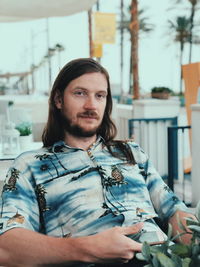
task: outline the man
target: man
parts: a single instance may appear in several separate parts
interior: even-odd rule
[[[187,208],[166,186],[144,153],[138,145],[130,141],[113,141],[116,134],[116,129],[111,119],[112,103],[109,75],[103,67],[92,59],[83,58],[71,61],[61,70],[54,83],[49,102],[49,117],[42,137],[44,146],[41,150],[25,152],[18,157],[9,171],[3,188],[0,224],[1,228],[0,245],[0,264],[4,266],[32,266],[55,265],[94,266],[99,263],[106,267],[109,263],[115,264],[126,263],[133,258],[131,266],[141,266],[134,258],[136,252],[141,250],[142,244],[140,238],[152,232],[151,237],[158,237],[154,242],[159,243],[166,238],[155,222],[155,218],[159,216],[161,220],[166,220],[172,224],[175,235],[178,228],[176,216],[179,215],[184,224],[184,217],[188,216]],[[189,237],[184,236],[183,241],[188,243]],[[134,234],[135,240],[127,237]]]

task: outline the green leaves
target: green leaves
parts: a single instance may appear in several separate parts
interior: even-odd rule
[[[196,215],[199,222],[200,222],[200,200],[197,205],[196,211]]]
[[[170,88],[166,87],[160,87],[162,86],[158,87],[153,87],[151,90],[151,92],[159,92],[160,93],[161,92],[172,93],[172,90]]]
[[[178,234],[174,237],[172,237],[172,227],[169,223],[168,232],[168,239],[164,243],[159,245],[151,246],[146,242],[143,243],[142,252],[136,257],[141,260],[145,260],[148,264],[144,267],[195,267],[200,266],[200,201],[197,206],[196,211],[197,220],[190,217],[186,218],[185,217],[188,229],[184,226],[178,217],[177,218],[179,227],[184,232]],[[186,245],[187,244],[175,243],[171,241],[176,240],[181,236],[189,233],[188,228],[191,232],[192,238],[190,244]]]
[[[32,127],[31,123],[27,122],[24,122],[19,124],[15,127],[19,132],[21,137],[22,136],[26,136],[31,134],[32,132]]]
[[[199,222],[189,217],[190,218],[186,218],[186,220],[187,226],[192,225],[199,225]]]
[[[151,262],[151,253],[150,246],[146,243],[148,242],[144,242],[143,246],[142,247],[142,255],[143,255],[145,260],[149,262],[150,260]]]
[[[174,254],[172,254],[171,258],[175,265],[175,266],[179,267],[177,266],[182,266],[182,259],[178,256]]]
[[[189,246],[184,244],[180,244],[179,243],[172,245],[170,248],[172,252],[173,253],[178,256],[182,257],[183,258],[188,256],[189,255],[190,255],[191,250]]]
[[[194,232],[200,233],[200,226],[196,225],[189,225],[188,228]]]
[[[189,267],[191,262],[191,259],[189,258],[185,258],[184,260],[183,258],[182,267]]]
[[[161,263],[161,266],[166,267],[176,267],[174,263],[169,257],[162,253],[158,253],[157,256],[158,261]]]

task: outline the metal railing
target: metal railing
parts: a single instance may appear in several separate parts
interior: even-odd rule
[[[182,195],[182,200],[187,203],[191,201],[191,198],[189,201],[187,196],[185,195],[188,193],[186,187],[186,177],[190,174],[191,170],[191,165],[190,142],[190,132],[191,126],[170,126],[172,127],[168,127],[168,184],[170,188],[174,191],[176,191],[174,187],[174,183],[177,182],[179,194],[179,196]]]
[[[145,151],[149,156],[154,165],[164,179],[168,178],[168,167],[167,169],[168,163],[168,142],[167,129],[168,127],[177,125],[177,117],[173,117],[169,118],[145,118],[129,119],[128,123],[129,127],[129,137],[134,139]]]

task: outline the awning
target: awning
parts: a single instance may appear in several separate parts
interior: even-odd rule
[[[71,15],[80,12],[84,11],[89,10],[92,6],[97,0],[0,0],[0,22],[10,22],[21,21],[44,18]]]

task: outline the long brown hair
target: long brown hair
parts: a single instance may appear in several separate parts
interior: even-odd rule
[[[108,71],[96,61],[90,58],[82,58],[76,59],[71,61],[64,66],[59,73],[53,85],[51,93],[49,99],[49,111],[47,123],[44,130],[42,135],[42,139],[44,147],[52,146],[56,141],[64,140],[65,132],[60,111],[55,104],[55,99],[56,95],[63,97],[64,91],[70,82],[84,74],[89,73],[93,73],[98,72],[104,74],[106,78],[108,87],[107,90],[107,99],[104,116],[101,125],[97,134],[101,135],[104,139],[106,143],[112,141],[116,135],[117,132],[116,127],[111,119],[112,105],[112,100],[110,84]]]

